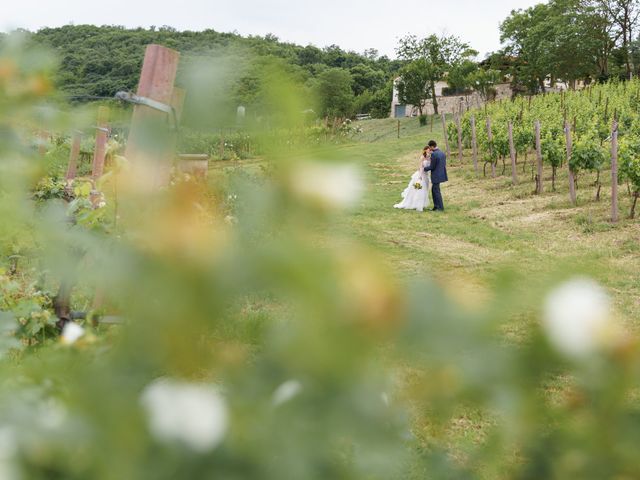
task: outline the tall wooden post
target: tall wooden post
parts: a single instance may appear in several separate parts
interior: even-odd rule
[[[463,151],[462,132],[460,116],[459,113],[456,117],[457,138],[458,144],[458,156],[460,163],[462,163],[463,157]]]
[[[611,219],[614,223],[619,220],[618,203],[618,123],[617,118],[614,118],[612,127],[611,156],[611,167],[612,189],[612,215]]]
[[[541,125],[539,120],[536,120],[535,125],[536,157],[537,155],[537,181],[536,194],[543,194],[543,170],[541,144]]]
[[[492,125],[491,118],[487,117],[486,121],[487,133],[488,140],[491,160],[491,164],[492,176],[494,179],[496,176],[496,163],[493,159],[493,144]]]
[[[400,136],[400,132],[401,124],[399,119],[397,122],[397,137],[399,140]]]
[[[471,118],[472,142],[472,150],[474,169],[477,178],[479,176],[478,157],[477,133],[476,130],[476,123],[475,114]]]
[[[98,112],[97,130],[95,144],[94,154],[92,166],[92,177],[94,181],[102,176],[104,172],[104,166],[108,133],[108,123],[109,109],[106,107],[99,107]]]
[[[44,156],[47,152],[47,145],[49,141],[49,135],[47,131],[43,130],[39,130],[38,133],[38,151],[39,155]]]
[[[572,154],[572,136],[571,127],[568,121],[566,119],[565,122],[564,127],[566,143],[567,163],[569,184],[570,198],[572,204],[576,205],[577,202],[575,184],[575,176],[573,170],[571,169],[570,162]]]
[[[510,121],[508,125],[509,146],[510,150],[511,161],[512,171],[512,181],[514,185],[518,183],[517,176],[516,153],[514,144],[513,133],[513,123]]]
[[[76,177],[77,173],[77,164],[80,152],[82,135],[80,131],[74,131],[72,137],[72,142],[69,161],[67,172],[65,177],[68,183],[70,183]]]
[[[151,123],[166,120],[167,113],[157,110],[145,105],[136,105],[133,112],[131,127],[125,154],[134,167],[140,168],[137,174],[144,175],[152,175],[153,185],[158,186],[166,184],[169,179],[170,164],[173,153],[167,152],[160,154],[149,147],[150,141],[146,126]],[[172,105],[174,85],[179,59],[179,52],[158,45],[147,45],[137,92],[138,96],[145,97],[167,105]],[[165,139],[158,133],[157,143]]]
[[[451,157],[450,145],[449,144],[447,128],[446,119],[445,113],[441,113],[441,117],[443,129],[443,133],[445,141],[447,158]]]
[[[174,87],[171,101],[171,105],[174,109],[177,123],[181,121],[182,113],[184,108],[184,104],[186,95],[186,90],[178,87]]]

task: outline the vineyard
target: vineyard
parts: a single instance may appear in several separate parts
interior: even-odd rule
[[[640,118],[637,113],[640,106],[640,82],[636,81],[589,86],[583,90],[531,97],[495,103],[482,110],[468,112],[447,127],[447,145],[457,145],[460,152],[464,147],[471,148],[476,174],[496,176],[510,174],[513,184],[530,177],[535,183],[535,193],[542,194],[545,188],[567,190],[570,201],[575,205],[579,199],[577,191],[583,192],[579,201],[586,201],[590,197],[596,201],[600,200],[605,175],[611,179],[612,222],[618,220],[618,184],[626,185],[625,191],[631,199],[629,217],[634,219],[637,200],[640,195]],[[558,184],[558,171],[566,168],[568,182],[562,185]],[[544,166],[551,169],[550,185],[545,185]],[[590,193],[585,192],[592,183],[594,190]]]
[[[219,96],[230,73],[216,64],[194,71],[189,88],[174,85],[180,54],[161,45],[148,46],[137,92],[77,106],[59,95],[52,80],[55,64],[50,53],[14,41],[0,50],[0,480],[238,479],[366,480],[602,478],[637,478],[640,474],[638,457],[640,344],[637,339],[638,259],[637,222],[617,220],[618,199],[632,217],[639,190],[640,124],[635,113],[640,96],[640,82],[612,83],[565,94],[518,98],[459,116],[420,126],[417,119],[352,121],[339,118],[310,120],[287,69],[267,70],[261,90],[265,114],[242,123],[236,116],[216,129]],[[415,166],[418,152],[431,135],[451,151],[445,215],[392,209]],[[600,216],[611,198],[611,217],[594,221],[577,212],[588,204]],[[189,128],[182,107],[189,94],[200,107]]]

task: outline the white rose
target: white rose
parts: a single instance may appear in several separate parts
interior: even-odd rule
[[[84,336],[85,332],[84,328],[74,322],[69,322],[64,325],[61,338],[62,342],[67,345],[72,345],[83,336]]]
[[[291,400],[296,396],[302,391],[302,385],[299,381],[295,380],[290,380],[281,384],[274,392],[272,396],[272,403],[275,407],[283,404]]]
[[[150,432],[158,441],[170,443],[178,442],[197,452],[206,453],[216,448],[224,439],[228,426],[228,412],[226,404],[223,398],[214,387],[204,384],[190,383],[167,379],[160,379],[147,386],[141,396],[141,402],[147,413]]]
[[[612,328],[610,298],[599,284],[589,278],[577,278],[563,284],[552,292],[547,298],[543,320],[543,326],[552,345],[565,355],[576,358],[583,358],[593,353],[604,345]]]
[[[4,426],[0,428],[0,479],[7,480],[17,480],[22,478],[18,469],[15,461],[18,451],[18,440],[13,430],[9,427]]]
[[[330,208],[348,208],[353,206],[361,197],[364,189],[361,175],[355,166],[343,164],[339,165],[316,163],[306,163],[299,166],[292,174],[292,187],[295,193]]]

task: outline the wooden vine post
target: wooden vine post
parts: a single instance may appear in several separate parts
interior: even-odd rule
[[[612,128],[611,153],[611,168],[612,190],[612,208],[611,221],[614,223],[618,222],[619,218],[618,205],[618,123],[617,118],[614,117]]]
[[[571,203],[575,206],[577,202],[575,183],[575,176],[570,164],[572,153],[572,136],[571,127],[568,121],[566,119],[565,122],[564,127],[566,142],[567,166],[568,170],[569,190]]]
[[[96,128],[97,129],[92,167],[92,189],[90,193],[90,199],[94,208],[97,208],[103,197],[97,186],[97,180],[104,174],[104,168],[108,135],[108,121],[109,109],[106,107],[99,107],[98,112],[98,120]]]
[[[543,194],[543,166],[542,162],[541,139],[541,125],[539,120],[536,120],[535,125],[535,139],[536,145],[537,167],[537,179],[536,194]]]
[[[456,117],[457,136],[458,146],[458,157],[461,164],[463,160],[463,151],[462,132],[460,116],[459,113]]]
[[[442,123],[443,129],[443,134],[445,141],[446,150],[447,158],[451,158],[450,144],[449,146],[448,134],[447,130],[446,117],[444,113],[442,113],[441,116]]]
[[[509,121],[508,128],[509,144],[511,161],[512,171],[512,181],[514,185],[518,183],[517,174],[516,153],[513,136],[513,122]]]
[[[487,136],[489,144],[490,155],[491,161],[492,177],[496,178],[496,163],[493,159],[493,146],[492,141],[493,143],[492,127],[491,118],[487,116],[486,124],[487,132]]]
[[[477,133],[476,130],[476,121],[475,116],[472,116],[471,119],[472,143],[472,150],[474,169],[477,178],[479,176],[478,157]]]
[[[174,153],[169,151],[159,153],[156,148],[150,148],[150,143],[159,143],[164,138],[149,139],[148,126],[152,124],[167,123],[167,113],[145,105],[136,105],[133,112],[130,132],[125,155],[132,165],[135,175],[146,176],[151,176],[149,184],[155,188],[168,184],[171,164]],[[179,52],[159,45],[147,45],[136,96],[147,98],[165,105],[171,105],[174,100],[174,86],[179,60]],[[170,150],[171,141],[167,145],[167,150]]]
[[[67,185],[70,186],[71,183],[75,178],[77,174],[77,165],[80,153],[82,135],[80,131],[74,131],[72,137],[72,142],[70,154],[69,162],[66,174]]]
[[[98,112],[97,131],[96,136],[94,153],[92,167],[92,178],[94,182],[103,175],[108,135],[108,125],[109,109],[106,107],[99,107]]]
[[[39,130],[38,133],[38,152],[40,156],[44,156],[47,152],[47,145],[50,139],[49,134],[47,131],[43,130]]]

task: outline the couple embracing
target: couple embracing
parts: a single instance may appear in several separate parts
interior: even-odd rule
[[[429,206],[428,188],[430,180],[432,185],[433,211],[444,211],[443,199],[440,188],[440,184],[448,181],[446,166],[446,155],[437,147],[437,143],[431,140],[423,150],[418,169],[411,178],[409,185],[402,193],[402,202],[393,206],[396,208],[422,211]]]

